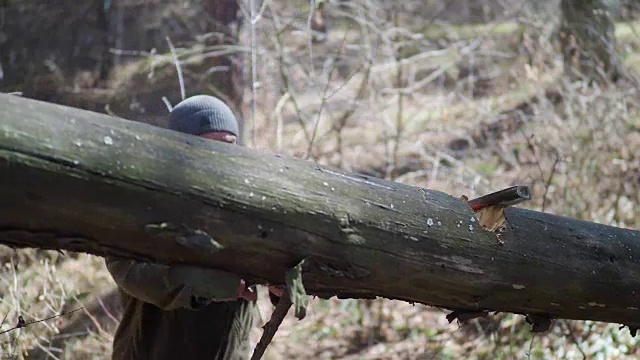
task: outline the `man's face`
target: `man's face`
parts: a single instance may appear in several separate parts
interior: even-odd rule
[[[236,144],[237,140],[236,141],[236,136],[226,132],[208,132],[210,133],[206,133],[199,135],[200,137],[205,138],[210,140],[226,142],[232,144]]]

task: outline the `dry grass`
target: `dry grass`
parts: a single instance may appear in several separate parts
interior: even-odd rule
[[[268,2],[256,26],[258,62],[256,109],[252,108],[252,93],[247,91],[245,114],[255,111],[255,123],[248,123],[249,145],[355,171],[372,173],[400,182],[437,189],[456,195],[474,196],[516,183],[532,185],[535,194],[529,208],[607,224],[638,229],[640,225],[640,124],[637,89],[630,81],[595,87],[563,78],[562,63],[551,39],[552,30],[543,19],[515,17],[511,12],[500,25],[466,26],[456,35],[456,27],[439,28],[427,18],[416,27],[404,26],[394,16],[394,9],[378,9],[373,2],[360,2],[354,8],[329,7],[334,24],[325,43],[313,43],[307,30],[308,9],[278,8]],[[268,359],[449,359],[462,358],[485,359],[631,359],[640,356],[639,342],[615,324],[558,320],[548,333],[533,336],[521,315],[500,314],[462,324],[448,324],[441,310],[389,300],[315,300],[303,322],[287,317],[266,355]],[[28,319],[43,318],[83,303],[87,306],[114,286],[99,258],[86,255],[67,255],[38,251],[4,254],[0,285],[0,314],[8,314],[2,330],[14,325],[19,313]],[[93,306],[84,318],[91,331],[81,327],[53,348],[49,342],[60,332],[59,319],[2,335],[3,353],[38,358],[48,352],[52,358],[107,359],[117,311],[116,306]],[[629,69],[637,68],[640,44],[632,23],[619,26],[621,57]],[[260,301],[262,317],[267,320],[271,307],[264,295]],[[544,96],[547,89],[561,97]],[[452,150],[451,140],[461,145]],[[256,327],[254,341],[261,333]],[[448,32],[445,38],[433,35]]]

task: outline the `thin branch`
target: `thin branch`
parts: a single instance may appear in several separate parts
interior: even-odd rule
[[[8,314],[8,312],[7,312],[4,317],[2,321],[1,323],[0,321],[0,328],[3,326],[5,321],[6,321]]]
[[[286,92],[278,101],[276,105],[274,110],[274,114],[276,117],[276,141],[277,151],[282,151],[283,143],[283,139],[284,123],[282,115],[282,109],[287,101],[290,99],[290,93]]]
[[[186,97],[186,93],[185,89],[183,76],[182,71],[179,60],[178,60],[175,48],[172,43],[169,36],[167,36],[166,39],[167,42],[171,51],[172,57],[175,64],[178,75],[179,82],[181,94],[181,98],[183,101]]]
[[[119,321],[111,312],[104,303],[102,298],[100,297],[99,296],[98,301],[102,309],[107,316],[116,324],[120,323],[119,322]]]
[[[313,58],[313,31],[311,28],[311,24],[316,7],[315,0],[310,0],[310,7],[309,14],[307,20],[306,29],[310,35],[308,39],[307,45],[309,54],[309,68],[311,71],[311,76],[313,77],[315,73],[315,68]]]
[[[279,22],[275,12],[273,12],[273,7],[272,9],[274,20],[272,23],[274,28],[274,37],[275,43],[278,53],[277,63],[280,77],[284,87],[284,93],[289,93],[289,98],[293,106],[296,113],[296,118],[298,121],[303,132],[305,139],[307,142],[311,141],[309,131],[306,126],[300,106],[295,95],[295,90],[292,85],[289,75],[285,69],[285,48],[282,37],[282,33],[286,27],[279,27]]]
[[[392,152],[392,158],[393,164],[388,174],[389,178],[393,180],[398,166],[400,143],[404,128],[403,124],[404,112],[404,93],[399,91],[397,99],[396,127],[396,131],[394,139],[394,144]],[[399,51],[395,51],[394,58],[397,66],[396,71],[396,85],[398,88],[402,88],[403,74],[403,68],[400,64],[400,56]],[[394,7],[393,21],[395,28],[399,27],[399,13],[400,1],[397,0]]]
[[[33,324],[50,320],[59,317],[70,314],[77,311],[84,309],[84,307],[82,307],[63,313],[56,315],[43,319],[36,320],[29,322],[24,321],[24,320],[22,316],[18,316],[18,321],[15,327],[0,332],[0,335],[12,331],[16,329],[23,328]],[[5,317],[6,319],[6,314]]]
[[[580,341],[574,333],[572,328],[567,320],[561,319],[563,321],[559,322],[567,329],[569,338],[574,344],[578,350],[581,353],[583,360],[588,358],[586,354],[580,345]]]
[[[329,92],[332,77],[336,69],[335,62],[329,71],[327,75],[326,83],[324,88],[320,106],[318,111],[311,138],[309,142],[307,152],[306,159],[312,156],[313,146],[317,136],[317,133],[321,119],[322,112],[326,105],[326,101],[334,94]],[[344,34],[341,48],[337,50],[337,54],[339,54],[346,44],[348,31],[350,29],[347,29]],[[368,80],[368,74],[363,82]]]
[[[273,338],[279,327],[292,305],[291,296],[286,292],[280,298],[277,305],[273,311],[271,318],[263,327],[264,331],[258,343],[255,348],[251,358],[251,360],[260,360]]]
[[[170,113],[172,110],[172,105],[168,99],[167,100],[166,96],[162,96],[162,98],[161,98]]]
[[[545,211],[547,200],[547,196],[557,168],[558,162],[559,164],[561,160],[558,154],[556,154],[556,157],[553,164],[548,177],[545,184],[545,190],[543,196],[543,202],[542,206],[541,211]]]
[[[250,0],[250,26],[251,40],[250,44],[251,50],[251,78],[252,100],[252,110],[251,114],[252,128],[251,139],[252,137],[252,143],[255,148],[256,145],[256,128],[255,117],[257,105],[257,92],[256,88],[257,78],[257,66],[256,43],[256,31],[255,26],[259,18],[256,18],[255,9],[255,0]]]

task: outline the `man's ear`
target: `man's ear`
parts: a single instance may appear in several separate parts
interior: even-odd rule
[[[237,137],[234,135],[230,134],[226,134],[224,137],[224,141],[231,144],[237,144]]]

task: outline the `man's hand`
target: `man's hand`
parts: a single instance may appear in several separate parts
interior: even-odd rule
[[[237,275],[223,271],[183,265],[174,265],[169,268],[169,275],[165,280],[169,288],[184,287],[190,292],[193,298],[194,307],[201,307],[213,302],[231,302],[239,300],[256,301],[257,297],[257,293],[253,287],[247,286],[246,282]],[[268,285],[269,293],[270,297],[273,302],[282,297],[286,288],[284,285]]]
[[[268,286],[269,294],[269,298],[273,306],[277,306],[277,305],[280,301],[281,298],[284,294],[286,287],[283,285],[266,285]]]
[[[224,271],[183,265],[173,265],[169,268],[168,275],[165,279],[168,288],[172,289],[182,287],[184,287],[191,295],[198,307],[205,305],[211,302],[225,302],[236,301],[240,299],[251,301],[255,301],[257,297],[256,292],[247,286],[245,282],[238,275]]]
[[[255,301],[257,298],[257,294],[251,287],[247,287],[245,281],[241,280],[239,286],[238,284],[237,298],[219,299],[214,299],[219,302],[226,301],[234,301],[238,299],[243,299],[247,301]],[[285,290],[285,286],[281,285],[268,285],[268,288],[270,295],[279,298],[283,296]]]
[[[285,286],[283,285],[268,285],[269,292],[274,295],[278,297],[282,297],[283,293],[284,295]]]
[[[240,280],[240,283],[238,287],[238,294],[237,299],[233,299],[227,300],[226,301],[233,301],[239,299],[243,299],[250,302],[256,300],[257,298],[257,293],[251,288],[246,286],[246,284],[244,280]],[[218,301],[224,301],[226,300],[215,300]]]

